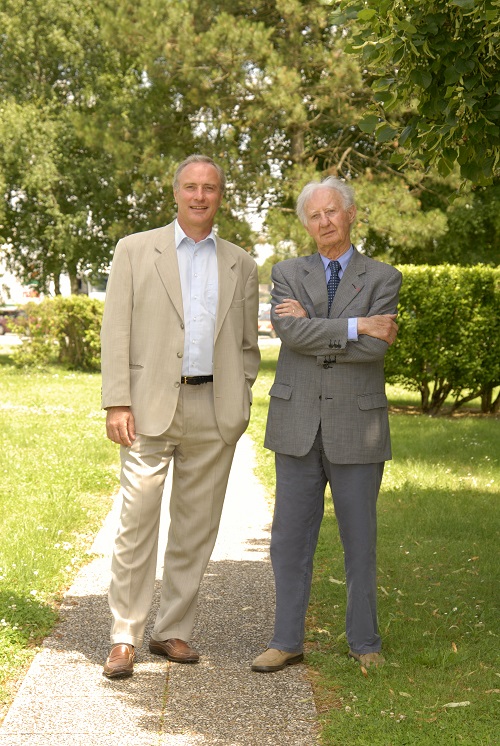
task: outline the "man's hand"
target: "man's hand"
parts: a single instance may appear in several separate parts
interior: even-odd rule
[[[384,315],[377,315],[370,317],[358,317],[358,335],[364,334],[384,341],[391,346],[396,338],[399,326],[395,323],[396,314],[386,314]]]
[[[298,301],[290,298],[285,298],[281,303],[276,305],[275,310],[276,314],[280,317],[293,316],[297,318],[300,317],[307,317],[307,313]]]
[[[134,417],[129,406],[115,406],[107,409],[106,427],[107,437],[114,442],[124,446],[130,447],[136,438]]]

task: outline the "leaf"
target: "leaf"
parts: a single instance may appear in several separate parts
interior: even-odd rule
[[[390,125],[384,123],[378,126],[376,130],[376,136],[377,142],[381,143],[386,142],[394,138],[397,134],[397,130]]]
[[[345,581],[340,580],[336,579],[331,576],[329,578],[329,582],[340,585],[344,585],[345,583]]]
[[[375,129],[375,128],[379,122],[379,117],[373,114],[369,114],[359,121],[358,125],[359,129],[364,132],[371,134]]]
[[[457,645],[453,642],[452,643],[452,651],[455,653],[459,652],[458,651]]]
[[[403,697],[410,698],[412,698],[412,695],[408,693],[404,692],[399,692],[399,695]]]
[[[443,708],[453,708],[469,706],[471,704],[470,701],[466,701],[462,702],[451,702],[443,705]]]
[[[424,89],[428,88],[432,82],[432,77],[431,73],[427,70],[423,69],[415,69],[411,71],[409,78],[412,82],[417,85]]]
[[[474,9],[475,1],[476,0],[450,0],[450,5],[458,6],[459,7],[465,10],[470,10]]]
[[[462,76],[462,72],[458,70],[455,66],[451,66],[446,69],[445,74],[445,84],[448,86],[452,86],[458,82]]]
[[[364,677],[368,677],[368,674],[367,670],[364,666],[360,666],[360,668],[361,672]]]
[[[377,15],[377,11],[373,9],[365,9],[361,11],[360,11],[357,16],[358,20],[365,21],[371,20],[373,17]]]

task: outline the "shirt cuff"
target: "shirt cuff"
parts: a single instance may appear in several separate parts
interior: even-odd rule
[[[348,335],[347,337],[348,341],[358,341],[358,318],[348,318]]]

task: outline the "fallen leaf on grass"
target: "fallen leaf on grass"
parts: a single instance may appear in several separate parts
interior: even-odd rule
[[[360,666],[360,668],[361,672],[364,677],[368,677],[368,674],[367,670],[364,666]]]
[[[329,578],[329,582],[340,585],[344,585],[345,583],[345,581],[340,580],[336,579],[331,576]]]
[[[412,696],[411,694],[404,692],[400,691],[402,692],[399,692],[399,695],[403,697],[411,698]]]
[[[456,653],[458,652],[457,646],[453,641],[451,647],[453,652]]]
[[[452,708],[469,706],[470,705],[470,701],[465,701],[463,702],[454,702],[448,703],[443,705],[443,708]]]
[[[500,693],[500,689],[489,689],[491,690],[486,690],[485,693],[488,694],[493,693],[498,694]]]

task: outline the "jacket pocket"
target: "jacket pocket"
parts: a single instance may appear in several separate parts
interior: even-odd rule
[[[377,408],[387,408],[388,405],[386,393],[373,393],[375,394],[358,395],[357,399],[358,401],[358,405],[361,410],[369,410]]]
[[[273,383],[269,392],[270,396],[282,399],[289,400],[292,394],[292,387],[286,384],[278,383]]]

